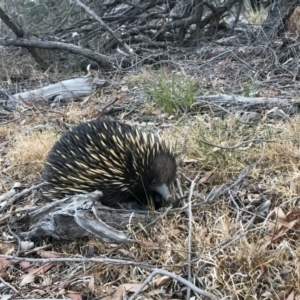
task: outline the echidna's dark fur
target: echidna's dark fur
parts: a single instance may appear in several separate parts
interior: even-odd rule
[[[59,199],[65,196],[80,193],[86,193],[96,190],[102,191],[104,195],[102,204],[113,207],[125,205],[132,201],[138,201],[142,204],[146,203],[146,194],[150,191],[158,191],[167,201],[171,199],[169,188],[175,177],[176,169],[176,162],[169,146],[162,138],[150,133],[146,133],[128,125],[114,121],[103,120],[84,123],[73,128],[63,136],[54,146],[47,157],[43,174],[44,186],[42,190],[43,196],[49,199]]]

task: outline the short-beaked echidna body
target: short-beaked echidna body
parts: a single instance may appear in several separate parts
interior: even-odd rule
[[[73,128],[60,138],[53,147],[47,157],[43,174],[44,185],[42,189],[43,196],[49,199],[60,199],[68,195],[91,192],[97,190],[101,191],[104,195],[101,201],[104,205],[115,207],[126,207],[130,202],[139,203],[138,207],[147,203],[147,194],[152,191],[159,193],[166,201],[171,201],[170,186],[174,180],[176,171],[176,162],[169,145],[160,137],[154,134],[145,132],[133,127],[116,121],[97,120],[81,124]]]

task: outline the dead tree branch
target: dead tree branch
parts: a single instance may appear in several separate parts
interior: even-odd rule
[[[99,63],[103,68],[110,69],[114,69],[113,59],[105,55],[100,54],[94,51],[77,46],[76,45],[59,42],[46,41],[27,39],[2,38],[0,41],[0,45],[9,46],[21,47],[32,48],[36,48],[56,50],[62,50],[67,51],[71,53],[78,54],[91,59]]]

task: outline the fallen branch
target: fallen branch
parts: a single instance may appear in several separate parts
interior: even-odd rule
[[[118,43],[119,45],[124,47],[129,55],[133,54],[133,50],[124,42],[118,37],[115,33],[100,17],[93,11],[79,0],[72,0],[75,2],[81,7],[95,19],[111,34]]]
[[[131,239],[126,227],[129,223],[133,226],[139,222],[151,220],[148,211],[133,211],[119,209],[115,209],[101,205],[101,199],[102,193],[97,191],[92,193],[74,196],[55,201],[37,208],[31,211],[22,219],[17,221],[25,224],[29,224],[29,230],[20,234],[21,240],[39,239],[45,236],[50,236],[58,240],[63,239],[68,240],[86,237],[92,234],[104,242],[109,243],[135,242],[135,240]],[[68,226],[64,226],[67,222]]]
[[[78,100],[91,94],[97,91],[97,89],[104,86],[108,84],[107,80],[98,79],[100,78],[82,77],[67,80],[51,85],[42,88],[15,94],[9,97],[6,107],[13,109],[20,103],[30,106],[32,101],[36,101],[44,99],[53,102],[63,101]]]
[[[284,117],[286,113],[289,116],[300,112],[300,103],[292,100],[277,98],[255,97],[252,98],[248,97],[229,95],[222,94],[224,95],[214,95],[197,97],[191,108],[194,108],[201,105],[203,112],[209,111],[213,111],[217,115],[223,115],[227,113],[235,112],[238,110],[242,112],[241,120],[245,121],[249,120],[245,117],[252,112],[254,112],[249,118],[253,119],[260,115],[262,110],[265,110],[265,114],[276,117]]]
[[[36,39],[34,40],[30,39],[26,39],[0,38],[0,45],[7,46],[21,47],[30,48],[36,48],[56,50],[64,50],[76,54],[81,55],[85,57],[93,60],[99,63],[103,68],[108,69],[113,69],[114,67],[113,61],[110,57],[91,50],[87,49],[81,47],[70,43],[66,43],[49,41],[43,41]]]

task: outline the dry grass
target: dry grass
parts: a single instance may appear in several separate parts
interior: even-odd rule
[[[255,12],[249,9],[245,14],[244,16],[247,21],[251,24],[262,25],[265,20],[267,16],[268,12],[266,9],[262,8],[261,9],[261,10],[257,12]]]
[[[252,215],[246,212],[238,211],[226,193],[213,203],[207,203],[193,208],[192,246],[191,261],[188,261],[188,216],[183,212],[177,212],[158,221],[155,225],[137,234],[138,244],[125,244],[111,254],[112,258],[128,259],[167,270],[187,278],[187,269],[190,264],[192,271],[192,283],[225,299],[286,299],[292,290],[299,298],[300,266],[299,262],[300,252],[298,233],[295,227],[265,249],[261,248],[264,238],[269,236],[263,218],[250,223]],[[177,119],[169,115],[161,117],[164,121],[170,119],[168,128],[156,126],[156,130],[172,141],[176,149],[176,154],[182,158],[179,167],[178,177],[184,196],[189,194],[190,181],[186,178],[193,179],[199,173],[203,179],[211,172],[211,177],[197,185],[193,203],[200,203],[213,189],[236,179],[240,171],[251,164],[257,163],[244,180],[238,190],[232,191],[236,202],[245,203],[260,199],[271,200],[270,211],[280,205],[285,214],[299,207],[300,173],[299,168],[300,146],[300,118],[296,116],[286,121],[265,119],[249,124],[240,123],[238,116],[232,115],[225,118],[186,114]],[[150,273],[138,267],[95,263],[68,263],[56,263],[46,273],[35,277],[35,282],[22,287],[22,294],[32,298],[60,297],[71,292],[77,292],[97,299],[115,291],[118,286],[127,283],[142,283]],[[30,184],[38,180],[38,175],[42,170],[44,159],[57,137],[55,130],[32,131],[20,132],[22,118],[16,126],[13,122],[6,127],[0,127],[0,139],[10,141],[5,150],[1,173],[15,181],[22,181]],[[56,242],[51,245],[51,250],[70,256],[80,255],[85,256],[90,250],[93,256],[103,256],[114,248],[92,238],[84,241]],[[58,110],[64,123],[78,123],[94,117],[98,112],[92,104],[96,104],[96,99],[91,99],[84,105],[77,103]],[[178,281],[172,280],[159,287],[171,295],[168,299],[184,299],[186,291]],[[137,123],[141,117],[162,113],[153,103],[149,101],[142,106],[134,117]],[[17,263],[14,269],[5,279],[19,290],[20,274],[26,273]],[[231,147],[244,141],[256,139],[273,140],[269,143],[246,143],[234,149],[221,149],[216,146]],[[145,71],[141,76],[137,76],[131,83],[137,85],[149,75],[154,81],[155,75]],[[32,118],[27,120],[26,127],[36,126],[38,122],[45,124],[45,119]],[[52,111],[43,115],[50,123],[56,120],[57,114]],[[153,286],[145,294],[160,290]],[[44,257],[40,251],[32,257]],[[124,120],[130,124],[132,115]],[[203,140],[216,145],[207,145]],[[7,242],[2,237],[0,244]],[[163,299],[156,295],[153,299]],[[91,289],[91,277],[94,282]],[[195,295],[196,299],[205,299]],[[177,185],[176,192],[180,192]]]
[[[7,150],[7,155],[6,155],[8,167],[4,168],[3,171],[5,173],[15,180],[20,181],[27,181],[32,176],[34,177],[42,171],[45,158],[48,152],[55,142],[56,140],[56,133],[49,131],[44,131],[40,132],[34,132],[26,134],[17,134],[10,144]]]
[[[296,38],[299,38],[300,34],[300,6],[298,6],[294,11],[291,17],[290,18],[288,26],[288,30],[290,34],[291,35]]]
[[[12,136],[14,134],[18,131],[18,127],[14,124],[9,125],[11,126],[0,126],[0,142],[5,140]]]

